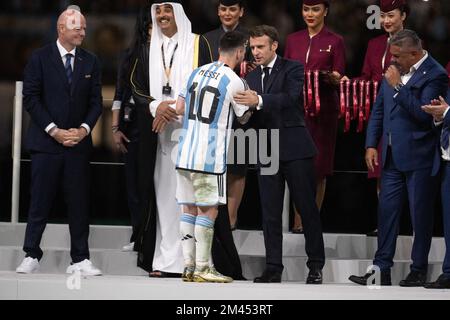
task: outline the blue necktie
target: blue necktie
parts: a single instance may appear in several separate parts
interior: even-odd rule
[[[67,78],[68,80],[69,85],[71,85],[72,81],[72,77],[73,73],[72,69],[71,60],[73,56],[73,55],[69,53],[65,55],[66,59],[65,68]]]
[[[448,126],[444,126],[443,131],[442,129],[441,141],[441,145],[444,150],[447,150],[449,147],[449,136],[450,130]]]

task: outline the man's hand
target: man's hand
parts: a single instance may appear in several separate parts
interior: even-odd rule
[[[125,154],[128,152],[126,147],[125,142],[130,143],[130,141],[126,136],[125,134],[120,131],[117,131],[113,133],[113,139],[115,144],[117,148],[121,153]]]
[[[259,99],[257,94],[256,92],[251,90],[247,90],[247,91],[238,92],[234,97],[235,102],[239,104],[251,107],[257,107],[259,103]]]
[[[401,82],[401,75],[398,69],[395,65],[391,65],[388,69],[385,74],[385,77],[387,81],[391,87],[394,87],[400,84]]]
[[[178,101],[174,100],[169,100],[163,102],[158,106],[155,119],[153,122],[152,131],[159,133],[163,131],[165,127],[169,122],[176,121],[178,118],[178,116],[175,109],[169,106],[172,104],[174,104]]]
[[[64,145],[64,142],[70,139],[71,135],[72,136],[70,132],[67,130],[57,128],[54,128],[52,132],[51,130],[51,136],[60,144]]]
[[[157,109],[156,114],[156,118],[161,116],[162,117],[169,122],[174,121],[178,119],[178,116],[175,109],[169,106],[172,104],[174,104],[178,101],[174,100],[171,100],[167,101],[161,102]]]
[[[444,114],[449,107],[449,106],[446,102],[442,96],[440,96],[438,101],[437,99],[432,100],[430,104],[421,107],[423,111],[433,116],[434,120],[438,122],[442,121],[444,117]]]
[[[66,147],[73,147],[80,143],[88,134],[87,135],[87,130],[82,127],[77,129],[73,128],[69,130],[68,131],[68,135],[66,135],[63,145]]]
[[[154,120],[153,122],[152,131],[156,133],[160,133],[164,131],[165,128],[169,122],[162,116],[157,116]]]
[[[367,148],[366,152],[365,157],[366,164],[368,168],[371,172],[374,172],[375,170],[375,166],[379,166],[378,159],[378,152],[376,148]]]
[[[253,62],[248,62],[247,65],[247,73],[249,73],[256,69],[257,65]]]

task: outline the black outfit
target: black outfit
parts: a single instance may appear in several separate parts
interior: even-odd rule
[[[316,192],[316,186],[314,170],[314,157],[317,151],[312,139],[305,126],[304,115],[304,109],[297,106],[302,105],[303,67],[300,63],[277,57],[275,64],[269,75],[264,78],[265,85],[264,92],[262,86],[262,69],[258,67],[246,77],[247,81],[251,89],[257,91],[263,101],[262,109],[254,113],[252,123],[255,128],[269,130],[267,143],[273,159],[277,155],[279,159],[279,168],[275,175],[265,175],[262,170],[267,169],[259,165],[258,175],[263,221],[263,228],[266,251],[266,270],[262,277],[267,281],[254,281],[258,282],[276,282],[283,271],[282,256],[282,217],[285,182],[287,182],[294,203],[301,213],[304,223],[306,250],[308,257],[307,267],[314,272],[319,271],[323,268],[325,260],[322,230],[319,213],[315,200]],[[270,144],[270,131],[274,129],[279,130],[279,150],[274,149]]]
[[[156,239],[156,200],[154,182],[154,173],[156,157],[157,143],[157,135],[152,130],[153,117],[151,115],[149,109],[149,103],[154,100],[149,93],[149,45],[143,45],[135,54],[131,68],[131,73],[130,78],[132,95],[135,103],[136,111],[136,120],[139,133],[137,164],[138,177],[137,181],[138,189],[138,196],[140,200],[140,211],[141,221],[138,235],[135,244],[135,248],[138,252],[138,266],[151,273]]]
[[[140,52],[135,70],[132,76],[133,81],[132,92],[138,112],[137,116],[140,135],[139,142],[138,170],[139,174],[139,193],[142,205],[141,210],[143,218],[137,242],[135,247],[138,251],[138,266],[149,272],[153,271],[152,266],[156,240],[156,203],[155,188],[153,180],[155,166],[157,145],[157,135],[152,132],[152,126],[153,118],[149,110],[149,103],[153,100],[149,94],[149,74],[148,57],[149,51],[147,47]],[[232,236],[227,212],[219,211],[219,216],[216,221],[212,250],[212,256],[216,269],[221,273],[237,280],[243,279],[240,261]],[[212,62],[212,57],[208,41],[202,35],[199,39],[199,66]]]
[[[55,42],[33,52],[24,72],[24,106],[32,118],[26,140],[26,145],[31,154],[32,165],[31,190],[31,199],[24,245],[26,256],[40,260],[43,254],[40,243],[57,191],[62,187],[66,203],[71,239],[71,255],[73,264],[89,258],[88,238],[89,234],[89,159],[92,147],[91,134],[84,138],[79,144],[72,148],[63,147],[44,130],[53,122],[59,129],[78,128],[84,123],[93,129],[102,111],[101,80],[101,73],[98,60],[94,55],[80,48],[76,49],[73,72],[65,67],[55,40]]]
[[[219,57],[219,47],[221,38],[226,32],[222,25],[220,27],[211,31],[207,32],[204,36],[209,44],[211,51],[213,61],[217,61]],[[242,33],[248,37],[248,30],[243,27],[239,24],[234,30]],[[245,59],[247,61],[251,61],[253,60],[250,48],[248,46],[247,49]],[[239,75],[240,70],[240,66],[237,66],[235,71]]]
[[[138,191],[138,164],[139,130],[136,116],[137,112],[135,104],[130,102],[132,95],[130,77],[133,65],[130,64],[136,59],[129,59],[132,54],[129,49],[124,53],[119,66],[114,101],[121,101],[119,129],[131,141],[126,145],[128,152],[123,155],[125,166],[125,172],[127,199],[128,206],[130,213],[133,232],[130,241],[132,243],[136,241],[137,236],[141,219],[140,203]],[[125,112],[130,115],[125,120]]]

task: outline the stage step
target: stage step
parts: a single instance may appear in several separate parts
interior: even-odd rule
[[[377,247],[377,238],[363,235],[341,234],[324,234],[326,258],[365,259],[372,259]],[[119,250],[128,243],[132,232],[131,227],[121,226],[102,226],[92,225],[90,229],[89,244],[91,249],[106,249]],[[236,247],[240,255],[254,255],[261,256],[265,255],[263,231],[247,230],[235,230],[233,234]],[[67,225],[48,224],[44,233],[41,244],[41,248],[70,248],[70,237]],[[8,246],[19,247],[23,245],[26,224],[16,224],[0,223],[0,246]],[[295,257],[300,256],[305,256],[305,247],[304,236],[300,234],[285,233],[283,239],[283,256]],[[412,237],[406,236],[398,236],[395,260],[409,260],[412,246]],[[429,261],[442,261],[445,250],[445,242],[443,238],[434,238],[431,247],[429,257]]]
[[[364,259],[373,259],[375,253],[377,248],[377,238],[364,235],[344,234],[324,234],[325,253],[327,258]],[[265,251],[263,231],[253,231],[237,230],[233,232],[235,243],[240,255],[254,255],[265,256]],[[291,257],[306,256],[304,235],[300,234],[285,233],[283,236],[283,257]],[[398,236],[396,254],[394,259],[399,260],[409,260],[410,258],[413,238],[409,236]],[[442,261],[445,250],[445,242],[443,238],[434,238],[430,249],[429,258],[430,261]]]
[[[364,274],[371,263],[376,247],[376,238],[370,238],[363,235],[335,234],[324,234],[326,253],[326,264],[324,268],[324,280],[329,283],[347,283],[348,276],[352,274]],[[106,275],[131,276],[145,276],[146,272],[136,267],[137,254],[133,252],[121,252],[122,246],[127,243],[131,233],[131,227],[99,226],[91,226],[89,239],[91,259]],[[57,274],[64,273],[70,262],[70,239],[67,225],[48,225],[42,241],[44,256],[41,262],[40,273]],[[252,231],[238,230],[233,233],[236,246],[240,255],[244,276],[248,279],[252,279],[262,273],[265,263],[265,252],[263,235],[262,231]],[[308,271],[306,267],[306,258],[303,235],[285,233],[283,243],[283,263],[285,267],[283,274],[283,281],[305,281]],[[22,245],[26,224],[13,225],[4,223],[0,225],[0,271],[14,271],[23,258]],[[406,276],[409,271],[412,237],[401,236],[398,240],[394,267],[392,271],[392,277],[393,283],[397,283]],[[430,264],[429,277],[433,279],[440,275],[445,248],[445,244],[443,238],[434,238],[429,257]]]
[[[91,249],[119,249],[128,244],[132,233],[131,227],[123,226],[106,226],[92,225],[90,227],[89,244]],[[42,238],[41,245],[42,248],[54,247],[61,248],[70,248],[70,237],[68,225],[62,224],[48,224]],[[26,224],[22,223],[16,224],[0,223],[0,246],[23,246],[24,238],[26,228]]]
[[[90,249],[91,261],[105,273],[103,274],[114,275],[134,276],[141,275],[148,275],[145,271],[137,267],[137,254],[133,252],[122,252],[118,250],[104,249]],[[43,257],[40,263],[41,264],[39,273],[55,274],[64,273],[71,262],[70,253],[70,249],[62,248],[45,248]],[[8,247],[2,246],[0,249],[0,271],[14,271],[21,262],[24,257],[24,253],[20,247]]]
[[[372,265],[372,260],[342,259],[331,258],[333,259],[327,259],[323,271],[323,278],[325,283],[351,283],[347,278],[351,275],[363,275],[367,272],[367,268]],[[307,257],[283,257],[283,261],[284,269],[282,277],[282,281],[298,281],[305,282],[309,271],[306,265]],[[244,276],[250,280],[262,274],[265,264],[265,259],[263,256],[259,257],[255,256],[240,256]],[[411,261],[407,260],[394,260],[394,266],[391,272],[392,284],[396,285],[409,274]],[[442,272],[442,262],[431,262],[430,260],[429,265],[428,276],[429,280],[437,278]]]
[[[97,267],[101,269],[105,275],[137,276],[142,275],[148,275],[145,271],[136,266],[137,260],[137,254],[130,252],[122,252],[117,250],[103,249],[91,249],[91,259]],[[323,271],[324,281],[331,283],[347,283],[349,275],[354,274],[364,274],[373,261],[370,260],[346,259],[328,258]],[[55,248],[46,248],[44,257],[41,261],[39,273],[50,274],[59,274],[64,273],[71,260],[69,249]],[[308,271],[306,265],[307,257],[283,257],[283,263],[285,268],[283,274],[283,281],[305,281]],[[21,248],[17,247],[0,247],[0,271],[14,271],[23,259],[23,254]],[[265,257],[253,255],[241,255],[240,257],[244,276],[250,280],[259,275],[263,272],[265,264]],[[397,283],[409,273],[410,260],[396,260],[392,273],[392,282]],[[435,279],[441,272],[442,262],[430,262],[429,275],[430,279]]]

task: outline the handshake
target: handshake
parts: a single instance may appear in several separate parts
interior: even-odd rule
[[[49,133],[57,142],[61,144],[65,147],[70,147],[70,148],[74,147],[80,143],[88,134],[87,130],[83,127],[77,129],[73,128],[68,130],[56,128],[51,129]]]

